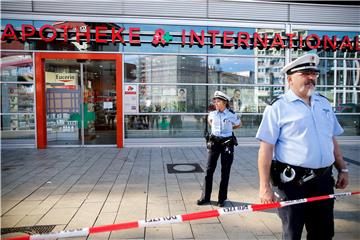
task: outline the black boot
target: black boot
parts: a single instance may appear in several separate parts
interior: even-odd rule
[[[217,206],[220,207],[224,207],[225,205],[225,201],[218,201]]]
[[[210,202],[210,200],[203,199],[199,199],[198,201],[197,199],[197,205],[202,205],[211,203]]]

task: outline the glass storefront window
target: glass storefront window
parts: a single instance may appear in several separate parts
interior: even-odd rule
[[[208,67],[209,75],[209,83],[226,84],[252,84],[256,83],[261,84],[284,84],[284,75],[280,71],[284,65],[285,59],[283,58],[250,58],[228,57],[209,57],[209,69]]]
[[[38,29],[45,24],[52,25],[57,31],[57,39],[48,43],[39,40],[2,42],[1,63],[1,103],[2,131],[17,131],[12,139],[26,139],[19,131],[33,131],[27,138],[34,140],[33,120],[35,114],[34,99],[34,74],[32,53],[18,52],[6,52],[6,49],[61,51],[98,51],[123,53],[124,87],[136,87],[136,96],[133,100],[134,108],[127,112],[128,98],[124,99],[126,138],[155,137],[202,137],[206,125],[206,113],[212,109],[212,97],[215,90],[222,90],[232,97],[231,107],[242,117],[244,126],[236,132],[237,136],[253,137],[261,120],[262,113],[271,100],[285,91],[286,78],[280,72],[285,63],[285,48],[260,48],[252,46],[254,33],[258,33],[262,38],[266,34],[269,46],[275,37],[280,35],[287,39],[285,29],[224,27],[220,26],[198,26],[107,23],[91,22],[71,22],[2,20],[2,30],[8,22],[14,25],[17,31],[21,30],[21,24],[32,24]],[[360,88],[359,78],[360,59],[357,52],[290,49],[291,60],[306,53],[317,53],[320,57],[320,73],[317,90],[328,98],[345,127],[345,134],[357,134],[358,127]],[[94,62],[90,69],[85,63],[84,88],[99,88],[93,92],[102,96],[107,96],[105,105],[114,105],[115,94],[113,72],[96,81],[94,66],[99,67],[95,72],[104,73],[103,64]],[[95,122],[95,129],[101,131],[117,124],[112,119],[111,110],[98,107],[105,106],[102,102],[94,106],[94,110],[99,116]],[[71,41],[63,42],[64,33],[58,28],[67,25],[80,27],[82,32],[91,27],[91,43],[79,43],[72,41],[76,38],[74,29],[70,31],[68,37]],[[336,35],[339,42],[346,34],[352,41],[360,32],[310,31],[302,29],[293,29],[292,33],[301,34],[305,37],[311,34],[316,34],[321,38],[325,35],[332,36]],[[129,44],[129,28],[140,28],[141,44],[135,46]],[[154,45],[154,32],[159,29],[163,29],[168,39],[166,45]],[[237,36],[239,32],[248,33],[251,37],[248,48],[237,47]],[[106,38],[108,43],[95,42],[95,27],[107,27]],[[111,28],[120,31],[125,43],[111,43]],[[202,38],[200,31],[204,31],[204,46],[200,47],[195,38],[194,46],[190,46],[190,34],[191,30],[196,36]],[[212,46],[213,39],[209,31],[219,30],[215,40],[217,46]],[[235,44],[229,48],[224,47],[224,31],[229,35],[226,43]],[[93,81],[88,82],[86,72],[91,72]],[[183,45],[182,30],[186,32]],[[53,33],[48,31],[45,35],[49,38]],[[108,89],[107,93],[100,93],[101,89]],[[257,45],[262,45],[259,38]],[[56,59],[56,64],[63,64]],[[6,133],[6,138],[12,138]]]
[[[359,114],[345,115],[347,114],[341,115],[337,115],[337,118],[341,126],[343,127],[344,131],[343,135],[346,136],[359,136],[360,134],[360,105],[350,105],[347,107],[343,106],[344,108],[342,109],[346,109],[350,111],[355,111]]]
[[[156,112],[161,113],[182,113],[186,112],[191,113],[206,112],[206,86],[172,85],[139,85],[139,113],[152,113]]]
[[[255,75],[254,77],[255,69],[255,58],[223,57],[208,57],[208,71],[209,83],[224,84],[253,84],[255,81]]]
[[[126,83],[206,83],[206,58],[197,56],[189,56],[149,55],[125,55],[124,60],[124,74]]]
[[[34,84],[21,84],[5,83],[1,83],[1,113],[30,113],[34,112]]]
[[[224,92],[231,98],[230,105],[233,110],[238,113],[262,113],[267,105],[276,97],[284,92],[285,86],[259,86],[255,87],[249,86],[232,86],[227,86],[213,86],[209,87],[208,93],[209,105],[212,105],[212,99],[213,95],[216,90],[220,90]],[[208,109],[213,109],[213,106],[208,106]]]
[[[0,79],[1,91],[1,144],[35,144],[35,124],[34,117],[35,103],[34,99],[35,89],[33,73],[33,64],[32,53],[2,52],[1,53],[1,75]]]
[[[1,52],[1,64],[0,62],[1,70],[1,77],[0,82],[33,82],[33,61],[31,53],[23,53],[5,52]]]
[[[206,120],[206,115],[148,115],[125,115],[125,138],[172,138],[176,137],[185,138],[198,138],[203,137],[205,127],[207,123]]]
[[[35,122],[33,114],[17,114],[5,115],[1,114],[1,144],[35,144]]]
[[[125,115],[125,138],[131,139],[136,138],[203,138],[205,129],[209,129],[207,121],[207,115]],[[251,115],[242,115],[241,120],[243,124],[242,128],[238,129],[234,132],[237,137],[254,137],[262,119],[262,114],[253,114]]]
[[[8,130],[17,131],[34,131],[35,127],[35,123],[34,116],[33,114],[13,114],[9,115],[2,115],[2,130],[3,130],[10,131]]]

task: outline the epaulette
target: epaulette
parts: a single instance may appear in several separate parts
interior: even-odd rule
[[[227,109],[232,113],[235,114],[235,113],[231,108]]]
[[[318,95],[326,99],[330,102],[330,100],[325,96],[319,93],[318,94]]]
[[[270,101],[269,105],[273,105],[274,103],[280,99],[280,96],[277,97],[271,100],[271,103]]]

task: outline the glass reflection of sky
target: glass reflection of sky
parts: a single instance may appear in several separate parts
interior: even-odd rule
[[[21,28],[21,25],[24,24],[32,24],[33,22],[34,21],[19,20],[15,20],[1,19],[1,27],[3,28],[8,24],[12,24],[13,26],[13,27],[17,28]]]
[[[62,21],[53,22],[55,21],[34,21],[34,26],[37,28],[39,28],[46,24],[49,25],[53,25],[53,24],[61,22]]]
[[[226,72],[235,72],[250,71],[254,71],[255,67],[255,59],[253,58],[244,58],[224,57],[219,58],[215,57],[209,57],[209,66],[214,66],[218,65],[216,63],[217,59],[220,59],[220,63],[221,71]]]

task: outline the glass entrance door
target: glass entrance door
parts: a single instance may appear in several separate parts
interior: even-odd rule
[[[65,59],[45,59],[44,63],[45,75],[46,123],[47,145],[71,145],[76,146],[95,145],[112,145],[116,144],[116,129],[117,125],[116,116],[116,65],[115,60],[87,60]]]

